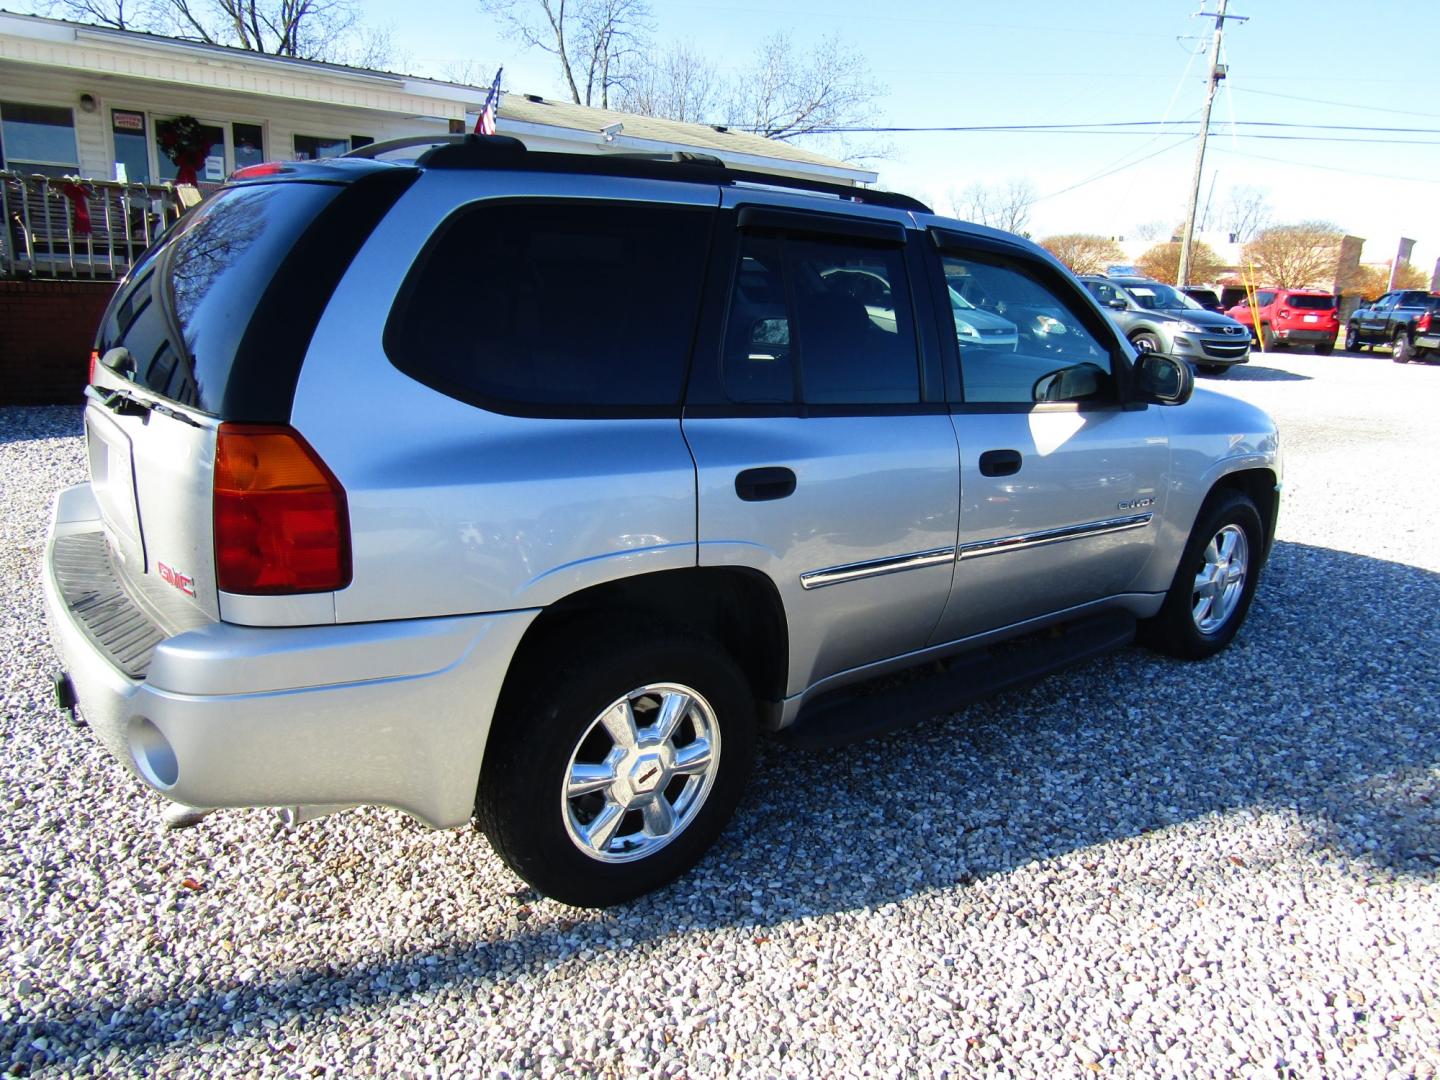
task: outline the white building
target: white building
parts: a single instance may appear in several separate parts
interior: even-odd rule
[[[212,143],[199,180],[215,184],[239,167],[261,161],[332,156],[366,143],[400,136],[470,130],[488,90],[429,79],[295,59],[41,17],[0,13],[0,167],[14,173],[115,180],[120,167],[128,182],[154,184],[174,179],[178,170],[157,144],[157,124],[184,114],[199,119]],[[518,136],[532,149],[590,153],[682,150],[716,155],[728,165],[846,184],[873,183],[877,174],[774,140],[703,125],[634,116],[507,92],[498,115],[499,133]]]

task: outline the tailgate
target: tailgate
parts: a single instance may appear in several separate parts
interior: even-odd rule
[[[212,511],[213,464],[217,421],[191,416],[174,409],[145,408],[142,397],[107,388],[102,383],[89,391],[85,419],[91,477],[115,574],[131,593],[144,600],[162,625],[172,630],[193,623],[198,614],[212,621],[221,618],[215,576]]]

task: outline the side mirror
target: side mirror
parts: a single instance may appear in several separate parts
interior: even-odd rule
[[[1107,306],[1112,309],[1122,311],[1128,308],[1126,301],[1120,298],[1113,298],[1107,302]]]
[[[1173,356],[1144,349],[1134,363],[1134,386],[1138,400],[1164,405],[1179,405],[1189,400],[1194,390],[1194,377],[1187,363]]]

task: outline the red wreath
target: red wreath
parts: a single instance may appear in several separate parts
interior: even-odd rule
[[[176,184],[197,184],[198,170],[203,167],[211,147],[210,139],[197,119],[192,116],[182,116],[157,123],[156,129],[161,148],[178,170]]]

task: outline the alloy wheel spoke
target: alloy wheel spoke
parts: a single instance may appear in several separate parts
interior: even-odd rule
[[[667,836],[675,827],[675,818],[672,806],[663,794],[659,794],[642,808],[642,816],[646,833],[655,837]]]
[[[633,710],[629,700],[622,700],[601,717],[602,723],[615,745],[625,749],[632,749],[638,745],[638,734]]]
[[[625,809],[615,802],[609,801],[603,809],[590,824],[585,831],[585,839],[593,851],[605,853],[625,816]]]
[[[687,714],[692,700],[689,695],[673,691],[664,697],[655,727],[660,742],[669,742]]]
[[[672,772],[679,774],[693,774],[703,772],[711,764],[711,745],[706,739],[696,739],[690,743],[676,749]]]
[[[606,789],[615,781],[615,774],[607,764],[582,763],[578,762],[572,765],[566,791],[567,798],[574,798]]]

